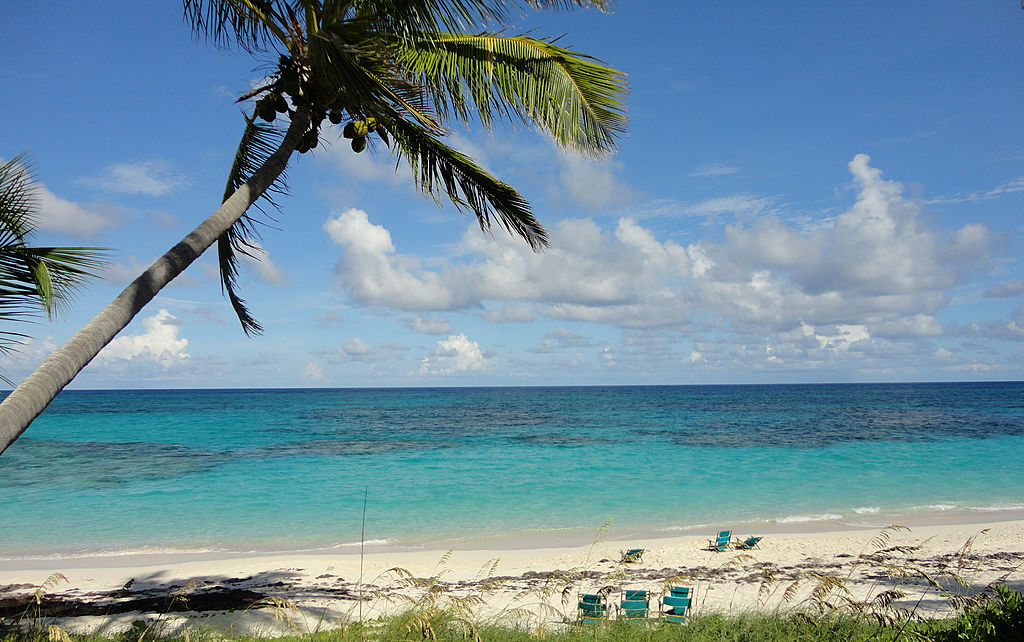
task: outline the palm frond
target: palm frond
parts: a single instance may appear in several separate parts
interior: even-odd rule
[[[411,74],[429,93],[437,111],[445,117],[451,115],[468,125],[471,118],[478,118],[488,128],[496,118],[534,124],[551,135],[558,144],[587,154],[600,155],[614,150],[617,140],[626,130],[624,99],[628,89],[624,74],[606,66],[596,59],[556,45],[551,42],[525,36],[508,37],[493,33],[476,35],[446,34],[422,39],[401,49],[401,60]]]
[[[260,237],[255,221],[247,212],[226,232],[218,238],[217,247],[221,285],[246,335],[251,336],[262,334],[262,325],[253,317],[244,300],[237,293],[239,270],[239,254],[258,260],[254,240]],[[273,127],[258,123],[254,117],[246,117],[246,125],[234,158],[225,189],[223,200],[227,200],[277,149],[283,137],[283,132]],[[279,207],[274,200],[275,195],[287,194],[286,174],[282,173],[277,182],[262,194],[261,198],[275,208]]]
[[[276,42],[284,46],[287,41],[286,32],[281,28],[285,20],[276,7],[279,3],[267,0],[184,0],[184,19],[197,37],[207,39],[216,46],[224,48],[236,46],[249,53],[266,51]]]
[[[328,97],[326,102],[341,106],[353,115],[383,115],[388,112],[395,112],[397,117],[414,119],[419,125],[439,134],[443,131],[425,96],[421,86],[406,76],[404,70],[395,67],[393,47],[388,43],[377,39],[365,22],[354,19],[341,24],[330,26],[309,42],[309,55],[317,74],[319,93]]]
[[[411,38],[424,32],[471,31],[501,23],[506,23],[520,14],[525,7],[537,9],[554,8],[594,7],[605,11],[609,4],[608,0],[353,0],[349,3],[355,15],[372,15],[380,31]]]
[[[8,245],[19,242],[24,243],[32,230],[30,223],[37,204],[32,165],[22,153],[0,165],[0,245]]]
[[[420,190],[437,200],[441,189],[459,209],[471,209],[476,216],[482,231],[491,232],[493,216],[511,234],[520,236],[535,250],[541,250],[549,245],[546,231],[534,216],[527,201],[512,187],[490,175],[476,164],[471,158],[444,144],[423,128],[409,121],[397,120],[386,124],[393,135],[400,155],[404,155],[411,166],[415,183]]]
[[[101,248],[75,247],[34,247],[29,244],[36,228],[37,189],[32,166],[23,155],[19,155],[0,165],[0,318],[11,319],[30,314],[40,305],[51,319],[55,313],[62,311],[85,280],[96,276],[95,270],[101,266],[108,251]]]

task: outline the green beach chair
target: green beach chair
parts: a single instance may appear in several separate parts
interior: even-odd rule
[[[760,536],[750,536],[746,540],[742,541],[737,540],[735,547],[738,550],[749,550],[754,548],[758,548],[758,543],[764,538]]]
[[[683,587],[673,586],[669,588],[669,593],[671,597],[676,597],[687,598],[691,597],[691,593],[692,589],[688,587]]]
[[[634,549],[629,549],[623,553],[620,563],[628,563],[639,562],[646,550],[642,548],[636,548]]]
[[[649,600],[647,591],[639,590],[632,590],[630,591],[624,591],[624,598],[620,603],[618,610],[618,619],[625,620],[645,620],[648,616],[649,604]]]
[[[666,622],[677,623],[686,623],[690,617],[690,613],[693,597],[693,589],[687,587],[671,586],[669,589],[669,595],[664,596],[661,601],[661,606],[660,615]]]
[[[712,550],[718,552],[720,552],[728,550],[730,544],[732,532],[731,530],[721,530],[718,534],[715,540],[708,540],[709,545],[708,550]]]
[[[607,619],[608,612],[606,601],[604,595],[598,594],[580,594],[578,605],[578,622],[584,624],[590,623],[591,624],[602,622]]]

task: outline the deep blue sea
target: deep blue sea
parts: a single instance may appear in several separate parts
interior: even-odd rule
[[[252,390],[65,391],[0,459],[0,558],[154,551],[288,551],[351,546],[359,541],[366,496],[365,538],[373,545],[400,546],[588,542],[601,525],[611,518],[610,535],[633,536],[709,531],[745,523],[757,527],[862,525],[1024,514],[1024,383],[919,384]]]

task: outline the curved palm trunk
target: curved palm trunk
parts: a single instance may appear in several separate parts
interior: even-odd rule
[[[169,282],[179,275],[236,222],[284,170],[300,138],[310,124],[309,115],[303,110],[296,113],[280,146],[260,169],[207,219],[151,266],[87,324],[51,355],[0,403],[0,454],[16,440],[57,395]]]

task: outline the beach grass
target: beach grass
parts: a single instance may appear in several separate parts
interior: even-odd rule
[[[56,625],[39,623],[27,629],[0,633],[0,642],[202,642],[262,642],[271,639],[287,642],[380,642],[420,640],[443,642],[531,642],[538,639],[547,642],[728,642],[853,641],[986,642],[1024,640],[1024,595],[1006,585],[997,585],[987,599],[964,608],[957,617],[948,619],[908,619],[902,622],[832,611],[815,615],[804,611],[763,613],[756,611],[696,616],[683,625],[655,619],[568,625],[557,630],[541,627],[533,629],[500,623],[475,624],[458,612],[439,609],[413,609],[400,614],[361,622],[350,622],[333,629],[280,637],[252,635],[235,636],[197,624],[166,636],[141,620],[132,628],[114,635],[75,635]]]
[[[308,634],[279,637],[280,642],[329,642],[433,640],[443,642],[474,640],[481,642],[625,642],[629,641],[670,642],[721,642],[736,641],[790,642],[796,640],[845,641],[862,640],[918,640],[935,642],[1005,640],[1019,640],[1024,627],[1024,610],[1017,609],[1011,617],[1006,617],[1005,609],[998,619],[991,618],[992,612],[969,611],[954,620],[928,620],[897,625],[875,622],[865,618],[833,613],[817,617],[801,613],[779,614],[750,613],[697,616],[686,624],[674,624],[661,621],[631,622],[620,621],[573,626],[557,631],[491,624],[475,626],[451,612],[433,612],[428,619],[422,613],[410,612],[361,624],[354,623],[335,629]],[[251,635],[225,638],[224,633],[196,626],[172,637],[142,637],[138,628],[111,636],[70,634],[55,627],[0,635],[0,642],[137,642],[147,639],[169,642],[261,642],[269,638]],[[998,620],[995,627],[984,626]]]

